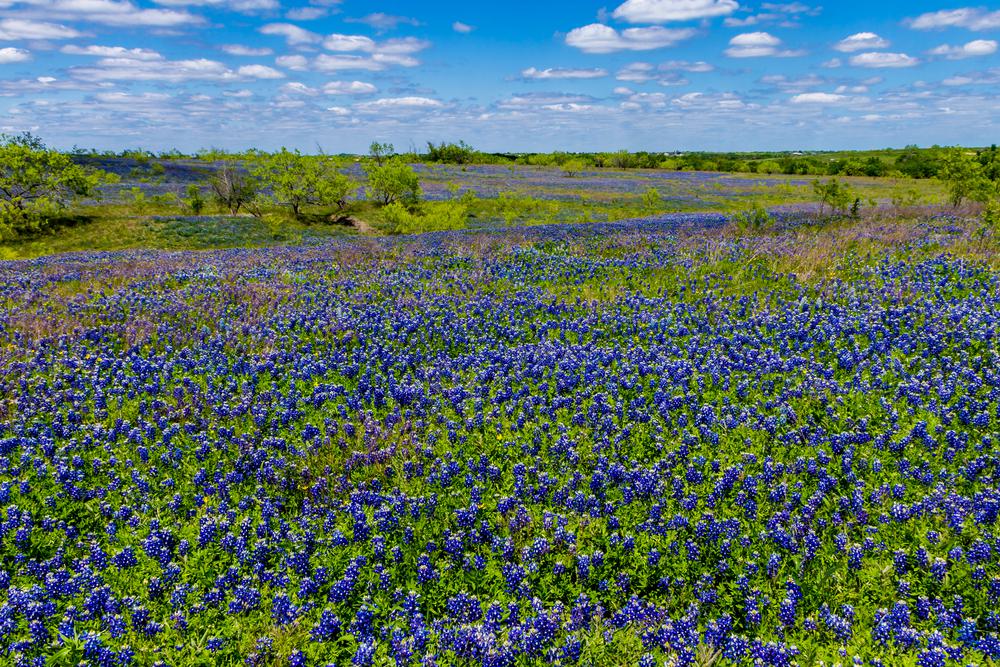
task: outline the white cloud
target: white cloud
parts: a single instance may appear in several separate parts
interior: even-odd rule
[[[9,48],[0,48],[0,65],[24,62],[31,60],[31,54],[29,50],[7,47]]]
[[[533,67],[521,71],[521,76],[526,79],[539,80],[562,79],[593,79],[606,77],[608,74],[607,70],[601,68],[581,69],[555,68],[549,68],[541,70]]]
[[[876,34],[871,32],[861,32],[852,35],[840,41],[834,46],[835,50],[846,53],[851,53],[857,51],[883,49],[890,46],[890,42]]]
[[[80,32],[65,25],[14,18],[0,20],[0,41],[31,40],[49,40],[70,39],[82,36]]]
[[[566,43],[587,53],[602,54],[623,51],[644,51],[673,46],[694,36],[698,31],[689,28],[679,29],[668,29],[660,27],[636,28],[626,29],[620,32],[606,25],[595,23],[569,31],[565,39]]]
[[[475,27],[460,21],[455,21],[452,25],[452,29],[456,32],[462,34],[468,34],[474,31]]]
[[[663,86],[672,86],[684,85],[691,83],[677,72],[683,71],[688,72],[705,72],[714,69],[704,62],[694,63],[683,61],[668,61],[657,66],[650,63],[642,62],[631,63],[620,69],[616,74],[616,80],[637,83],[655,82]]]
[[[258,64],[240,66],[237,71],[238,75],[242,77],[260,79],[278,79],[285,78],[285,74],[273,68]]]
[[[948,78],[942,81],[944,85],[952,87],[955,86],[978,85],[991,85],[1000,84],[1000,68],[994,68],[984,72],[975,72],[963,75],[959,75]]]
[[[594,98],[588,96],[559,93],[546,93],[540,92],[516,95],[501,101],[496,105],[502,109],[525,109],[540,108],[573,104],[581,105],[595,102]]]
[[[660,64],[658,68],[662,71],[682,71],[692,73],[704,73],[714,71],[714,66],[704,61],[678,61],[668,61]]]
[[[794,28],[799,27],[798,19],[801,15],[816,16],[821,13],[822,8],[809,6],[798,2],[779,4],[765,2],[761,6],[762,12],[743,17],[727,17],[724,21],[725,27],[747,27],[764,24],[773,23],[786,28]]]
[[[379,62],[373,58],[354,55],[334,55],[322,54],[313,61],[313,66],[316,70],[328,72],[347,70],[381,71],[386,68],[386,64]]]
[[[381,31],[393,30],[400,25],[420,26],[421,24],[417,19],[407,17],[392,15],[381,12],[372,13],[360,18],[347,18],[346,22],[364,24]]]
[[[263,26],[258,30],[262,34],[272,36],[280,36],[284,37],[289,45],[297,46],[317,43],[322,40],[321,36],[317,34],[299,27],[293,24],[285,23],[271,23]]]
[[[280,91],[287,95],[294,95],[315,96],[319,94],[318,90],[300,82],[290,82],[281,86]]]
[[[735,58],[770,57],[791,57],[802,55],[802,52],[785,50],[781,50],[782,41],[772,34],[765,32],[753,32],[737,35],[731,39],[725,53],[728,57]]]
[[[222,51],[228,54],[236,56],[259,57],[273,55],[273,50],[269,48],[259,48],[236,44],[227,44],[221,46]]]
[[[274,10],[280,6],[277,0],[152,0],[157,4],[161,5],[178,7],[183,6],[194,6],[221,7],[242,13],[254,13],[263,11]]]
[[[323,87],[323,92],[328,95],[365,95],[374,93],[378,90],[376,86],[370,83],[354,80],[356,81],[333,81],[326,83]]]
[[[992,55],[998,51],[998,42],[993,40],[975,40],[960,46],[942,45],[933,49],[928,52],[930,55],[942,57],[953,60]]]
[[[734,0],[626,0],[626,2],[617,8],[613,14],[614,18],[633,23],[661,23],[673,21],[685,21],[730,15],[739,8],[739,4]]]
[[[370,38],[358,35],[331,34],[323,40],[323,44],[324,48],[331,51],[341,51],[345,52],[356,51],[370,51],[374,50],[376,43]]]
[[[243,66],[233,71],[220,62],[206,59],[194,59],[171,61],[160,58],[109,57],[100,59],[95,66],[72,67],[69,72],[74,79],[92,82],[127,81],[161,81],[177,83],[188,81],[222,81],[244,79],[278,79],[286,76],[279,71],[263,65],[251,65]]]
[[[329,14],[329,10],[323,7],[303,7],[291,9],[284,15],[290,20],[303,21],[310,21],[325,17]]]
[[[125,58],[137,60],[162,60],[163,56],[157,52],[152,50],[140,48],[127,48],[119,46],[108,46],[92,45],[84,47],[73,45],[68,45],[61,48],[60,52],[70,55],[91,56],[105,58]]]
[[[156,81],[179,82],[194,80],[218,80],[237,79],[237,75],[220,62],[204,59],[196,59],[175,61],[161,60],[152,61],[129,58],[107,58],[99,61],[96,66],[74,67],[69,70],[70,75],[76,79],[88,81]]]
[[[16,8],[23,19],[30,19],[83,21],[105,25],[130,27],[141,26],[167,28],[200,24],[204,22],[202,18],[184,11],[165,9],[143,9],[128,0],[6,0],[5,4],[9,7]]]
[[[279,56],[275,61],[278,66],[297,71],[304,71],[308,70],[309,61],[305,56],[299,55],[289,55],[285,56]]]
[[[911,28],[919,30],[930,30],[954,27],[964,28],[975,31],[982,31],[1000,29],[1000,10],[989,12],[980,8],[960,8],[959,9],[938,11],[923,14],[906,22]]]
[[[876,68],[905,68],[914,66],[920,63],[918,59],[903,53],[869,52],[855,55],[850,60],[850,64],[857,67]]]
[[[794,104],[805,104],[828,105],[841,104],[850,100],[848,96],[837,94],[821,92],[812,92],[808,93],[803,93],[793,96],[790,101]]]
[[[443,103],[438,100],[417,96],[405,96],[407,97],[388,98],[384,98],[356,105],[355,109],[365,112],[374,112],[386,110],[400,110],[409,111],[427,109],[435,109],[443,107]]]

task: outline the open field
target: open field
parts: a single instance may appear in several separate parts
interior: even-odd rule
[[[26,234],[0,242],[0,257],[14,259],[78,250],[117,250],[147,248],[202,249],[307,244],[354,234],[389,235],[400,232],[378,207],[365,200],[365,175],[360,164],[351,161],[342,169],[357,183],[345,209],[312,206],[300,220],[272,205],[263,216],[235,215],[213,204],[195,216],[185,203],[187,187],[198,186],[209,199],[208,180],[219,170],[220,162],[180,159],[87,158],[83,163],[112,173],[120,180],[101,189],[101,196],[76,203],[61,222],[40,233]],[[586,169],[568,176],[562,168],[509,165],[417,165],[424,210],[451,204],[462,207],[460,227],[481,228],[659,218],[678,213],[736,213],[755,205],[779,212],[815,211],[820,207],[812,186],[816,177],[609,169]],[[895,214],[902,198],[906,209],[943,210],[948,192],[941,181],[924,179],[847,177],[842,180],[868,209]]]
[[[343,231],[305,245],[266,249],[88,252],[0,263],[1,501],[0,640],[10,664],[269,665],[633,665],[994,664],[1000,657],[998,405],[999,238],[974,216],[918,214],[909,218],[875,213],[857,220],[792,217],[764,231],[738,230],[723,215],[691,214],[627,222],[492,228],[385,238]],[[161,234],[169,222],[142,221],[144,233]]]

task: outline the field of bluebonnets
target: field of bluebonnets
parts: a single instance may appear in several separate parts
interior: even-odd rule
[[[916,214],[911,220],[877,212],[849,221],[788,212],[767,230],[736,229],[725,215],[690,213],[613,223],[494,228],[393,237],[344,236],[302,246],[198,252],[138,251],[78,253],[0,264],[0,660],[11,665],[398,665],[896,665],[995,664],[1000,658],[1000,491],[1000,277],[994,265],[996,236],[972,216]]]
[[[732,173],[680,170],[675,159],[625,165],[626,153],[538,165],[539,155],[483,164],[407,161],[376,142],[368,158],[252,153],[240,156],[64,155],[28,135],[3,140],[2,254],[33,259],[0,262],[0,664],[18,667],[367,666],[424,667],[831,665],[928,667],[1000,663],[1000,262],[999,152],[927,151],[934,171],[914,180],[904,159],[816,156],[732,167]]]

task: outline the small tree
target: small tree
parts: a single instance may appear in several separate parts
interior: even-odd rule
[[[186,187],[187,198],[183,201],[190,209],[194,216],[199,216],[205,207],[206,202],[202,195],[201,187],[195,183],[191,183]]]
[[[648,210],[656,210],[662,207],[662,197],[660,193],[657,189],[650,187],[643,193],[643,206]]]
[[[370,146],[369,151],[370,157],[378,166],[382,166],[389,158],[395,154],[395,149],[392,143],[382,143],[375,141],[373,141]]]
[[[278,204],[290,207],[295,217],[299,219],[303,207],[307,205],[344,207],[346,198],[355,185],[347,176],[339,172],[333,159],[325,156],[306,156],[283,148],[279,152],[259,157],[253,173],[265,188],[270,189],[272,197]]]
[[[585,170],[587,166],[583,160],[575,158],[564,161],[561,166],[564,177],[571,178],[575,177]]]
[[[232,215],[238,214],[241,209],[249,204],[257,197],[258,187],[253,178],[234,161],[230,160],[225,162],[210,179],[210,184],[216,201],[218,205],[229,210]]]
[[[950,200],[953,206],[958,207],[965,199],[981,202],[987,202],[990,198],[992,188],[989,180],[986,176],[981,162],[973,155],[960,148],[954,148],[945,154],[939,174],[940,178],[948,184]]]
[[[118,179],[112,174],[78,165],[68,155],[47,148],[39,138],[27,133],[15,136],[0,135],[0,234],[16,234],[26,231],[35,231],[43,227],[47,221],[76,198],[93,195],[101,184],[114,182]]]
[[[420,192],[419,179],[414,169],[398,157],[394,157],[381,164],[373,162],[366,165],[365,170],[368,177],[368,196],[386,206],[395,202],[415,203],[419,198]]]
[[[820,199],[822,205],[821,210],[828,206],[832,213],[846,213],[853,204],[859,204],[854,194],[848,186],[842,183],[836,178],[832,178],[827,181],[815,180],[813,183],[813,190]]]

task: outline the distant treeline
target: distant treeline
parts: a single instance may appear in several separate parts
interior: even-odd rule
[[[940,176],[949,148],[940,147],[922,148],[916,146],[869,151],[817,152],[734,152],[730,153],[625,151],[581,153],[560,152],[540,153],[491,153],[479,151],[464,142],[428,144],[425,151],[401,153],[400,158],[415,163],[465,165],[482,164],[548,166],[561,168],[570,173],[599,168],[632,169],[658,169],[674,171],[709,171],[739,173],[817,176],[847,176],[931,178]],[[258,151],[235,154],[213,149],[204,150],[192,155],[174,151],[155,153],[139,150],[108,152],[73,149],[79,155],[140,159],[189,159],[218,160],[258,155]],[[969,149],[984,166],[999,163],[996,145],[989,148]],[[340,157],[361,157],[341,153]]]

